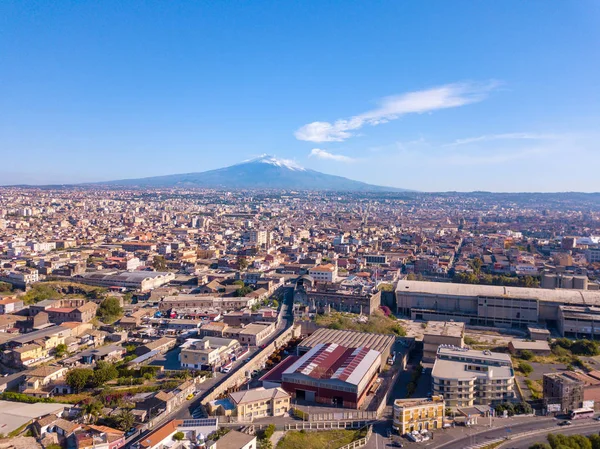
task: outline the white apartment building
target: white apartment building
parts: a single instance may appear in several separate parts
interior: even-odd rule
[[[515,396],[514,389],[514,372],[510,355],[488,351],[481,351],[464,348],[448,347],[441,346],[438,350],[437,357],[432,372],[433,394],[443,396],[447,406],[468,406],[484,404],[491,404],[510,400]]]
[[[325,264],[327,265],[322,265],[309,269],[309,275],[317,282],[327,282],[332,283],[337,280],[338,273],[338,269],[336,265],[332,264]]]

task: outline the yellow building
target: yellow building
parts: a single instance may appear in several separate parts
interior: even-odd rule
[[[430,399],[398,399],[394,401],[393,412],[393,427],[401,434],[409,433],[415,430],[432,430],[442,428],[445,408],[445,404],[443,396],[434,396]]]
[[[268,389],[261,387],[256,389],[237,391],[239,392],[230,393],[229,398],[230,402],[234,405],[237,416],[242,420],[250,420],[258,418],[281,416],[285,415],[289,410],[291,402],[291,397],[286,391],[279,387]]]

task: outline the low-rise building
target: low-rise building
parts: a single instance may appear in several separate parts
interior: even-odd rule
[[[230,430],[227,434],[215,441],[210,443],[207,447],[207,449],[257,449],[257,439],[255,435],[245,433],[234,430]]]
[[[275,323],[264,323],[258,322],[239,327],[229,327],[223,334],[225,337],[235,339],[239,341],[241,345],[254,346],[260,346],[275,330]]]
[[[205,337],[200,340],[188,340],[182,347],[179,357],[180,363],[182,368],[197,369],[207,369],[212,370],[227,364],[233,360],[236,350],[241,346],[237,340],[215,337]]]
[[[285,390],[279,387],[267,389],[261,387],[253,389],[237,391],[229,394],[229,401],[234,405],[234,413],[241,420],[250,420],[259,418],[270,417],[283,416],[290,410],[291,396]]]
[[[437,395],[427,399],[398,399],[394,401],[393,410],[393,426],[396,431],[402,435],[416,430],[418,431],[439,429],[443,427],[443,422],[445,411],[445,402],[443,396]]]

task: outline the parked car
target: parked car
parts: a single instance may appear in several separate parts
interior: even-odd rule
[[[563,421],[557,424],[560,426],[568,426],[572,424],[572,422],[568,420],[564,420],[566,421]]]

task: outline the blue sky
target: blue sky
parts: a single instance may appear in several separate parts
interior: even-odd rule
[[[206,170],[229,165],[266,152],[307,167],[368,182],[427,191],[468,190],[517,191],[600,191],[600,2],[593,0],[571,1],[363,1],[229,1],[225,2],[21,1],[0,1],[0,183],[62,183],[116,179]]]

